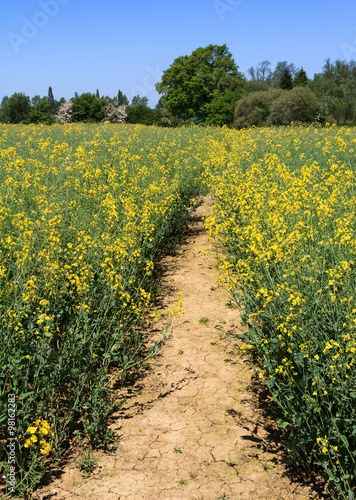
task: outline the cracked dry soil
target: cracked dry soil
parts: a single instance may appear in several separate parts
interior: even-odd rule
[[[118,434],[117,448],[112,452],[94,452],[93,456],[98,459],[97,469],[88,477],[83,477],[74,462],[68,465],[58,479],[35,493],[33,499],[77,500],[81,498],[113,500],[204,499],[298,500],[317,497],[310,487],[290,476],[283,454],[273,433],[274,422],[265,415],[253,388],[253,372],[248,357],[240,352],[240,341],[232,336],[244,331],[238,310],[227,306],[229,299],[228,293],[217,285],[216,255],[211,241],[205,231],[201,216],[206,209],[202,205],[191,216],[186,241],[175,256],[166,256],[161,263],[164,270],[163,286],[165,308],[169,307],[179,291],[184,293],[184,311],[174,329],[173,334],[153,360],[149,372],[131,388],[126,390],[126,401],[121,411],[114,415],[112,427]],[[209,318],[208,324],[199,323],[200,318]]]

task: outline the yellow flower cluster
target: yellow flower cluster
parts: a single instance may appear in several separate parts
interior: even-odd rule
[[[0,326],[8,331],[15,332],[20,336],[35,336],[43,342],[52,337],[65,334],[64,324],[68,315],[67,310],[81,317],[100,318],[107,315],[107,303],[115,297],[116,322],[128,322],[140,318],[150,299],[149,286],[154,265],[153,261],[160,245],[165,245],[181,207],[190,203],[200,181],[205,151],[202,131],[150,129],[142,126],[113,127],[109,124],[97,125],[77,125],[42,127],[1,125],[0,156],[0,172],[2,180],[0,191]]]
[[[26,432],[30,434],[30,437],[26,439],[24,446],[26,448],[31,447],[37,443],[41,454],[44,455],[48,454],[51,450],[51,444],[45,440],[44,437],[49,437],[53,436],[53,432],[51,430],[50,426],[46,420],[41,421],[41,419],[37,419],[32,426],[29,426]]]

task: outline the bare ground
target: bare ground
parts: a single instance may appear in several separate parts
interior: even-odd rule
[[[33,498],[76,500],[80,498],[114,500],[172,500],[179,499],[200,500],[207,499],[296,500],[317,498],[317,494],[287,464],[279,443],[273,420],[266,415],[267,397],[261,406],[261,395],[248,357],[240,351],[241,342],[233,336],[244,331],[238,310],[227,306],[229,299],[227,292],[216,284],[215,252],[205,231],[201,216],[205,209],[201,206],[191,217],[186,241],[176,255],[165,257],[161,263],[164,270],[163,286],[165,308],[170,307],[178,292],[184,293],[184,311],[173,333],[154,360],[146,376],[125,392],[126,401],[122,410],[113,416],[112,428],[118,435],[116,451],[93,453],[99,464],[88,478],[83,476],[74,462],[69,464],[55,481],[35,493]],[[209,322],[199,322],[206,317]]]

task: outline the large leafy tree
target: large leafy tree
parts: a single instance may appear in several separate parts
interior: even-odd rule
[[[4,97],[1,104],[0,115],[0,120],[3,122],[18,123],[27,118],[29,114],[31,109],[31,105],[30,98],[23,93],[15,93],[10,97]]]
[[[156,84],[157,91],[163,95],[166,108],[175,116],[184,119],[195,117],[201,121],[205,120],[208,110],[207,105],[227,92],[233,90],[242,90],[244,85],[244,79],[225,44],[221,46],[213,45],[196,49],[191,55],[178,57],[168,69],[164,71],[161,82]]]

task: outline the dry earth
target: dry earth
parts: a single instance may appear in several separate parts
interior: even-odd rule
[[[259,384],[253,381],[254,374],[248,357],[240,351],[241,342],[233,336],[244,330],[238,309],[228,308],[229,294],[216,284],[215,252],[205,231],[201,216],[206,208],[200,206],[191,217],[186,241],[176,255],[165,257],[161,264],[164,270],[163,286],[165,307],[170,307],[178,292],[184,293],[184,310],[173,333],[151,364],[151,368],[143,379],[126,391],[126,401],[122,410],[114,416],[112,427],[117,433],[118,441],[115,451],[93,453],[98,460],[97,467],[89,477],[83,476],[74,462],[68,465],[58,479],[35,493],[33,499],[77,500],[81,498],[113,500],[204,499],[298,500],[317,497],[312,488],[298,479],[298,473],[291,474],[279,444],[273,420],[267,417],[263,408],[268,406],[268,398],[262,406],[255,388]],[[208,318],[208,324],[200,322],[201,318]]]

